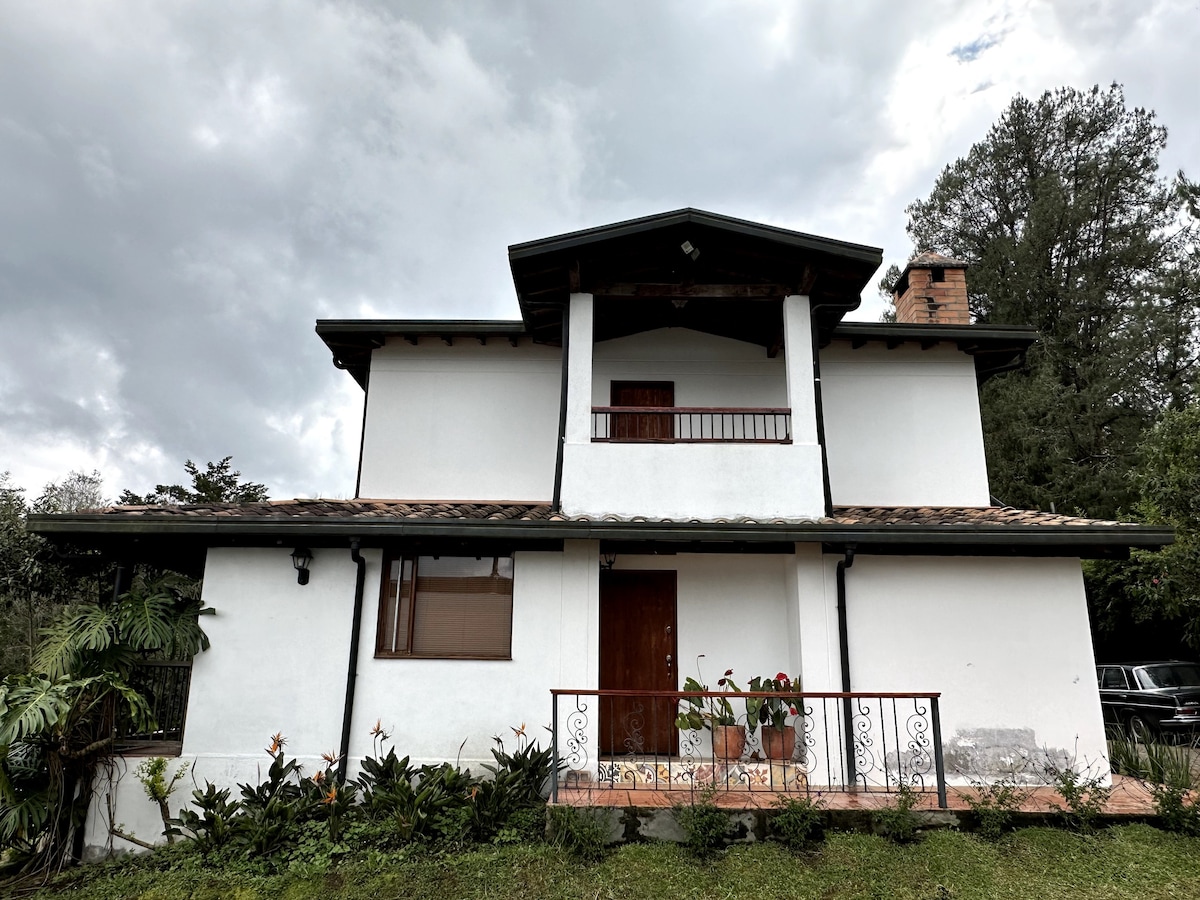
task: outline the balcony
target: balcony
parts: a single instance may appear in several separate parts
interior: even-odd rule
[[[937,693],[833,693],[671,692],[552,689],[552,743],[561,775],[552,788],[552,802],[573,802],[582,796],[602,806],[605,791],[625,791],[636,801],[637,791],[663,792],[713,787],[719,792],[759,792],[772,795],[894,793],[901,784],[928,793],[940,809],[948,806]],[[767,723],[747,727],[746,702],[779,701],[785,713],[782,731]],[[724,701],[734,713],[735,724],[727,726],[676,727],[679,714],[700,709],[702,720],[713,721],[707,711],[722,709]]]
[[[748,443],[791,444],[791,410],[787,408],[650,407],[610,407],[592,407],[591,420],[591,441],[597,442],[642,443]]]
[[[190,661],[143,660],[135,666],[129,680],[130,685],[147,701],[153,720],[153,728],[145,731],[139,730],[124,716],[118,718],[115,729],[116,733],[115,749],[120,753],[131,756],[178,756],[181,752],[188,701],[192,666]]]

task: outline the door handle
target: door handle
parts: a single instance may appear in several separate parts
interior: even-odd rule
[[[668,670],[669,671],[671,670],[672,666],[673,659],[671,654],[667,654],[665,658]]]

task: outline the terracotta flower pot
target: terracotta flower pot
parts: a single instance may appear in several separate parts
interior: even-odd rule
[[[712,733],[713,748],[715,757],[724,760],[736,760],[741,758],[746,744],[746,737],[744,728],[740,725],[714,725]]]
[[[771,725],[764,725],[761,729],[763,751],[767,758],[773,760],[790,760],[793,756],[795,745],[795,733],[794,726],[786,725],[781,731]]]

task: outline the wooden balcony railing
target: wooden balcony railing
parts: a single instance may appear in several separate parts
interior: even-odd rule
[[[741,443],[791,443],[790,408],[652,407],[592,407],[592,438],[593,442],[682,443],[736,442]]]

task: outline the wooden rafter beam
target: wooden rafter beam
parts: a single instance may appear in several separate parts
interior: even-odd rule
[[[796,293],[795,289],[787,285],[777,284],[733,284],[643,283],[602,283],[589,286],[590,292],[597,296],[614,297],[674,297],[697,298],[779,298]]]

